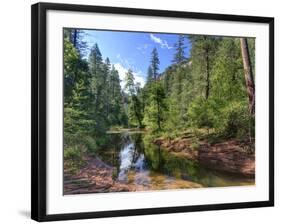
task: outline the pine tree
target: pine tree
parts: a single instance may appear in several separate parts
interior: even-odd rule
[[[153,80],[154,78],[153,71],[151,66],[149,66],[148,69],[147,73],[147,77],[146,84],[150,84]]]
[[[186,59],[185,55],[185,51],[184,51],[186,47],[184,45],[184,37],[185,39],[184,35],[179,35],[177,43],[174,46],[176,51],[174,55],[174,57],[172,61],[174,63],[178,64],[182,62]]]
[[[148,103],[145,108],[144,119],[145,124],[152,130],[155,131],[159,131],[163,130],[163,125],[162,125],[165,119],[165,114],[167,109],[165,101],[165,94],[162,82],[158,81],[155,81],[151,86],[151,91],[148,99]]]
[[[158,70],[159,72],[159,65],[160,63],[158,55],[156,48],[154,48],[151,54],[151,63],[149,69],[148,68],[149,73],[148,75],[152,74],[153,80],[153,82],[147,84],[148,94],[147,104],[144,111],[145,111],[144,120],[147,125],[154,130],[158,131],[162,130],[162,125],[161,125],[164,119],[164,115],[163,111],[167,108],[166,107],[164,102],[165,96],[164,90],[162,82],[158,79],[159,75]],[[151,72],[150,70],[151,67]]]
[[[105,105],[107,119],[108,119],[110,107],[110,98],[109,100],[110,94],[110,72],[111,66],[109,58],[108,57],[105,59],[104,68],[104,76],[103,93],[103,98]]]
[[[111,126],[118,125],[127,125],[127,120],[126,115],[124,109],[122,93],[118,71],[115,69],[114,65],[112,65],[110,71],[108,79],[108,90],[107,88],[108,94],[107,93],[108,101],[108,122]]]
[[[125,79],[125,88],[131,96],[135,94],[134,76],[133,73],[131,69],[129,69],[126,74]]]
[[[142,110],[142,105],[138,95],[137,95],[139,90],[137,89],[135,84],[134,81],[134,76],[132,70],[129,69],[127,73],[126,74],[125,80],[126,84],[125,85],[125,89],[128,91],[130,99],[129,108],[129,118],[132,124],[135,121],[137,121],[139,127],[142,127],[142,121],[143,117]]]
[[[68,39],[73,45],[81,56],[85,56],[84,55],[87,48],[87,45],[85,41],[83,40],[85,33],[83,30],[79,29],[68,28],[64,28],[64,38],[68,38]]]
[[[210,36],[203,35],[201,36],[190,36],[190,39],[192,43],[191,58],[192,62],[193,72],[199,77],[197,78],[205,81],[201,82],[199,88],[203,88],[199,91],[203,91],[204,98],[207,100],[209,98],[211,86],[210,80],[211,78],[211,71],[213,66],[213,62],[217,48],[217,44],[219,40],[220,39]]]
[[[91,77],[90,85],[91,91],[91,99],[92,97],[91,105],[92,117],[95,121],[96,119],[97,126],[97,130],[101,132],[102,132],[107,129],[106,107],[104,103],[105,96],[104,95],[105,91],[104,90],[104,85],[106,82],[105,66],[102,60],[102,55],[97,44],[95,44],[92,48],[89,57],[89,70]]]
[[[160,63],[158,53],[156,48],[154,48],[151,54],[151,61],[150,61],[151,63],[150,68],[151,66],[152,76],[155,81],[158,77],[159,73],[158,74],[159,70],[159,65]]]

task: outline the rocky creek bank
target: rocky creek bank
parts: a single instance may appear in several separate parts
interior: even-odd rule
[[[254,151],[250,150],[250,145],[251,145],[249,141],[242,141],[235,139],[231,139],[218,143],[211,144],[206,141],[202,140],[195,144],[192,138],[188,137],[178,137],[180,138],[171,139],[159,138],[154,140],[153,143],[158,145],[172,153],[179,156],[183,156],[189,159],[196,160],[202,165],[210,169],[227,172],[235,174],[239,174],[252,177],[255,175],[255,155]]]

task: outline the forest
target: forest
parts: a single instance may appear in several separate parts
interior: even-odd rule
[[[145,86],[141,86],[135,79],[133,70],[128,68],[124,81],[124,88],[121,87],[119,73],[108,57],[101,52],[97,42],[91,47],[83,38],[83,30],[64,28],[64,63],[64,193],[68,194],[165,189],[254,184],[255,162],[255,42],[254,38],[179,34],[173,46],[173,59],[162,73],[158,67],[161,63],[157,47],[153,48],[149,58],[144,59],[150,62],[147,70]],[[188,58],[185,39],[191,46]],[[89,49],[89,54],[85,55],[85,49]],[[125,163],[125,159],[131,162]]]

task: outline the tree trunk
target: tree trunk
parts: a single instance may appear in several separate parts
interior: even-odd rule
[[[240,38],[241,51],[242,55],[244,71],[245,80],[246,84],[248,97],[249,105],[249,112],[253,117],[255,113],[255,87],[254,82],[253,75],[249,53],[248,45],[247,40],[246,38]]]

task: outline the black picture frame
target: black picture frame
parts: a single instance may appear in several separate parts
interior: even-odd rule
[[[31,24],[32,28],[31,35],[32,36],[31,55],[32,62],[31,69],[32,76],[31,91],[32,95],[31,116],[32,137],[31,172],[32,177],[31,184],[31,218],[37,221],[46,221],[78,219],[95,218],[123,216],[186,212],[213,210],[231,209],[261,207],[274,206],[274,18],[233,15],[188,12],[178,11],[171,11],[144,9],[111,7],[49,3],[37,3],[32,6],[32,11]],[[46,39],[47,35],[46,30],[46,14],[48,10],[57,10],[81,12],[95,12],[116,14],[164,17],[188,18],[199,19],[223,21],[248,22],[261,23],[269,25],[269,200],[263,201],[236,203],[213,204],[189,206],[166,207],[138,209],[106,211],[62,214],[54,214],[50,215],[46,214],[46,130],[47,126],[46,119],[47,114],[46,95]]]

